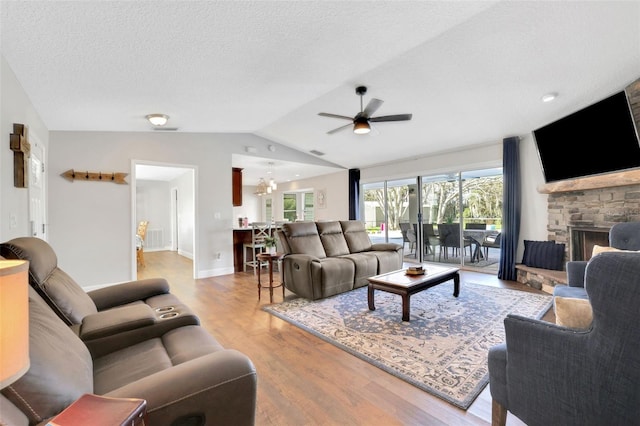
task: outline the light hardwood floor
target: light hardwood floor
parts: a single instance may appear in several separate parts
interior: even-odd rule
[[[488,385],[468,411],[461,410],[290,324],[261,310],[262,306],[269,303],[268,290],[263,290],[261,301],[258,301],[257,279],[252,273],[240,273],[203,279],[192,279],[192,261],[173,252],[145,252],[146,266],[138,269],[138,278],[164,277],[170,282],[172,292],[192,308],[199,317],[202,325],[225,347],[240,350],[252,359],[258,374],[258,383],[256,425],[487,425],[491,423],[491,399]],[[500,280],[494,275],[463,271],[461,279],[489,285],[535,291],[518,283]],[[522,422],[509,414],[507,426],[522,426]],[[274,303],[282,302],[282,293],[279,288],[274,294]],[[554,322],[552,310],[543,319]],[[287,290],[285,299],[297,297]]]

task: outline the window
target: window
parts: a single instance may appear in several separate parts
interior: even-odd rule
[[[293,222],[297,219],[297,197],[295,193],[283,193],[283,218],[288,221]]]
[[[305,221],[313,221],[314,219],[314,195],[312,192],[308,192],[303,194],[304,198],[304,209],[303,216]]]
[[[292,222],[297,220],[314,221],[314,192],[309,192],[283,193],[283,218]]]
[[[265,201],[265,219],[264,219],[266,222],[273,221],[273,216],[274,218],[273,211],[273,202],[272,198],[266,198]]]

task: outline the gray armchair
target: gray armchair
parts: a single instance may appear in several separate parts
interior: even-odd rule
[[[530,426],[545,425],[581,426],[590,425],[626,425],[637,424],[640,417],[640,328],[635,326],[640,320],[640,259],[638,254],[609,252],[596,256],[589,261],[585,275],[585,285],[593,310],[593,321],[587,330],[578,330],[509,314],[505,320],[506,342],[490,348],[488,356],[491,395],[493,399],[492,425],[505,425],[507,410]]]
[[[566,263],[567,277],[567,285],[557,285],[554,289],[554,296],[578,298],[588,298],[584,287],[585,269],[588,261],[570,261]],[[609,232],[609,245],[611,247],[623,250],[631,250],[635,251],[640,250],[640,222],[625,222],[619,223],[612,226]]]

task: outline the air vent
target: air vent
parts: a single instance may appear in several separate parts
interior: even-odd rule
[[[317,150],[312,150],[309,152],[315,155],[320,156],[322,156],[326,154]]]
[[[176,127],[154,127],[153,130],[156,131],[176,131],[179,129]]]

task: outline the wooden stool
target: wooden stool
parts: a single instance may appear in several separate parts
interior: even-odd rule
[[[284,300],[285,292],[284,283],[280,282],[273,282],[273,265],[274,261],[278,261],[283,257],[283,253],[270,253],[264,252],[257,254],[258,261],[263,262],[261,261],[267,262],[268,266],[269,274],[269,286],[262,285],[261,280],[261,271],[259,268],[257,272],[258,276],[258,293],[259,301],[261,298],[261,290],[268,287],[270,295],[270,303],[273,303],[273,291],[275,288],[282,287],[283,298]]]

